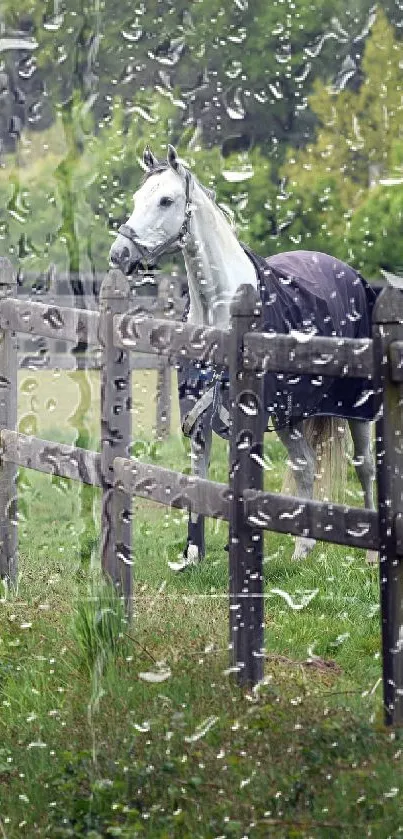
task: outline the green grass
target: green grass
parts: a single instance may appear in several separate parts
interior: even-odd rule
[[[99,435],[100,400],[99,371],[76,372],[39,370],[32,371],[23,369],[19,371],[19,419],[20,431],[43,436],[47,433],[64,442],[74,442],[78,433],[82,433],[83,427],[94,441]],[[155,420],[155,402],[156,370],[135,371],[132,377],[133,383],[133,417],[134,437],[140,439],[150,436]],[[173,399],[173,424],[175,428],[178,423],[178,413],[177,400]],[[173,390],[176,382],[173,377]]]
[[[366,567],[362,552],[320,543],[307,562],[292,562],[293,539],[268,533],[265,539],[266,666],[264,684],[253,694],[241,693],[228,676],[227,532],[224,523],[208,522],[206,562],[182,575],[174,575],[167,565],[183,548],[187,523],[183,515],[137,498],[134,505],[135,619],[128,627],[116,598],[101,581],[97,569],[99,494],[95,493],[93,522],[83,521],[79,486],[24,470],[20,479],[20,578],[16,593],[5,593],[0,609],[0,837],[147,837],[151,839],[271,837],[376,837],[382,839],[403,835],[402,752],[398,736],[383,728],[377,571]],[[79,425],[73,399],[77,382],[54,382],[53,396],[61,415],[48,414],[45,377],[33,403],[30,385],[21,396],[21,414],[34,414],[40,435],[72,440]],[[135,434],[137,455],[183,470],[189,469],[188,448],[178,433],[165,445],[150,445],[150,423]],[[267,487],[280,489],[284,467],[284,452],[274,436],[267,435]],[[211,476],[226,481],[226,446],[217,442]],[[81,420],[96,445],[96,408]],[[138,388],[149,401],[143,417],[152,418],[151,390],[138,378]],[[83,560],[83,532],[88,535],[87,561]]]

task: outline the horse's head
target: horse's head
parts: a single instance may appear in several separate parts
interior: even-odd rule
[[[142,267],[147,268],[153,267],[162,254],[174,251],[181,247],[189,227],[191,209],[190,204],[190,195],[192,180],[189,172],[180,162],[175,149],[169,145],[166,162],[157,161],[148,146],[144,152],[143,159],[146,169],[145,181],[134,196],[134,210],[126,223],[119,228],[117,237],[110,250],[110,263],[128,275]]]

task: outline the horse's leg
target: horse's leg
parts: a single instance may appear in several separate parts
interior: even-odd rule
[[[315,471],[316,459],[314,450],[305,437],[303,431],[303,424],[302,424],[291,429],[285,428],[278,430],[277,434],[287,450],[296,485],[298,496],[312,500],[315,475]],[[307,537],[296,537],[293,559],[298,560],[305,559],[315,545],[315,540]]]
[[[212,433],[211,424],[201,421],[197,426],[191,438],[191,470],[193,475],[203,478],[207,478],[210,460]],[[196,513],[189,513],[187,546],[185,551],[185,555],[190,564],[196,564],[204,558],[205,552],[204,523],[204,516]]]
[[[183,557],[181,561],[177,563],[169,563],[172,570],[181,571],[190,566],[196,565],[203,559],[205,552],[204,527],[204,516],[194,513],[189,513],[188,526],[188,534],[186,547],[183,553]],[[198,421],[191,436],[191,474],[202,478],[207,478],[210,458],[212,435],[211,425],[208,422]]]
[[[354,450],[353,462],[364,494],[364,504],[367,509],[375,510],[374,493],[375,465],[371,442],[371,423],[358,420],[349,420],[349,426],[353,442]],[[378,562],[378,553],[372,550],[368,550],[366,556],[368,564],[374,564]]]

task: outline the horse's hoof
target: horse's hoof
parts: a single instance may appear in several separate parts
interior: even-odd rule
[[[309,554],[310,554],[316,543],[316,540],[305,537],[298,537],[296,540],[294,552],[292,558],[295,561],[301,561],[306,559]]]
[[[185,570],[190,567],[193,567],[199,564],[201,560],[201,558],[198,547],[192,543],[189,543],[183,554],[182,558],[177,562],[168,562],[170,569],[177,573]]]
[[[379,553],[376,551],[372,550],[368,550],[366,553],[366,563],[371,566],[377,566],[379,562]]]

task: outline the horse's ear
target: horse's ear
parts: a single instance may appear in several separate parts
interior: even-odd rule
[[[153,154],[149,146],[150,145],[147,145],[144,150],[143,157],[143,161],[146,168],[150,170],[154,168],[158,162],[156,157]]]
[[[168,145],[167,160],[169,165],[175,172],[180,173],[182,169],[176,149],[170,144]]]
[[[170,144],[168,144],[167,161],[170,167],[176,171],[178,170],[179,166],[179,162],[177,153],[175,148]]]

